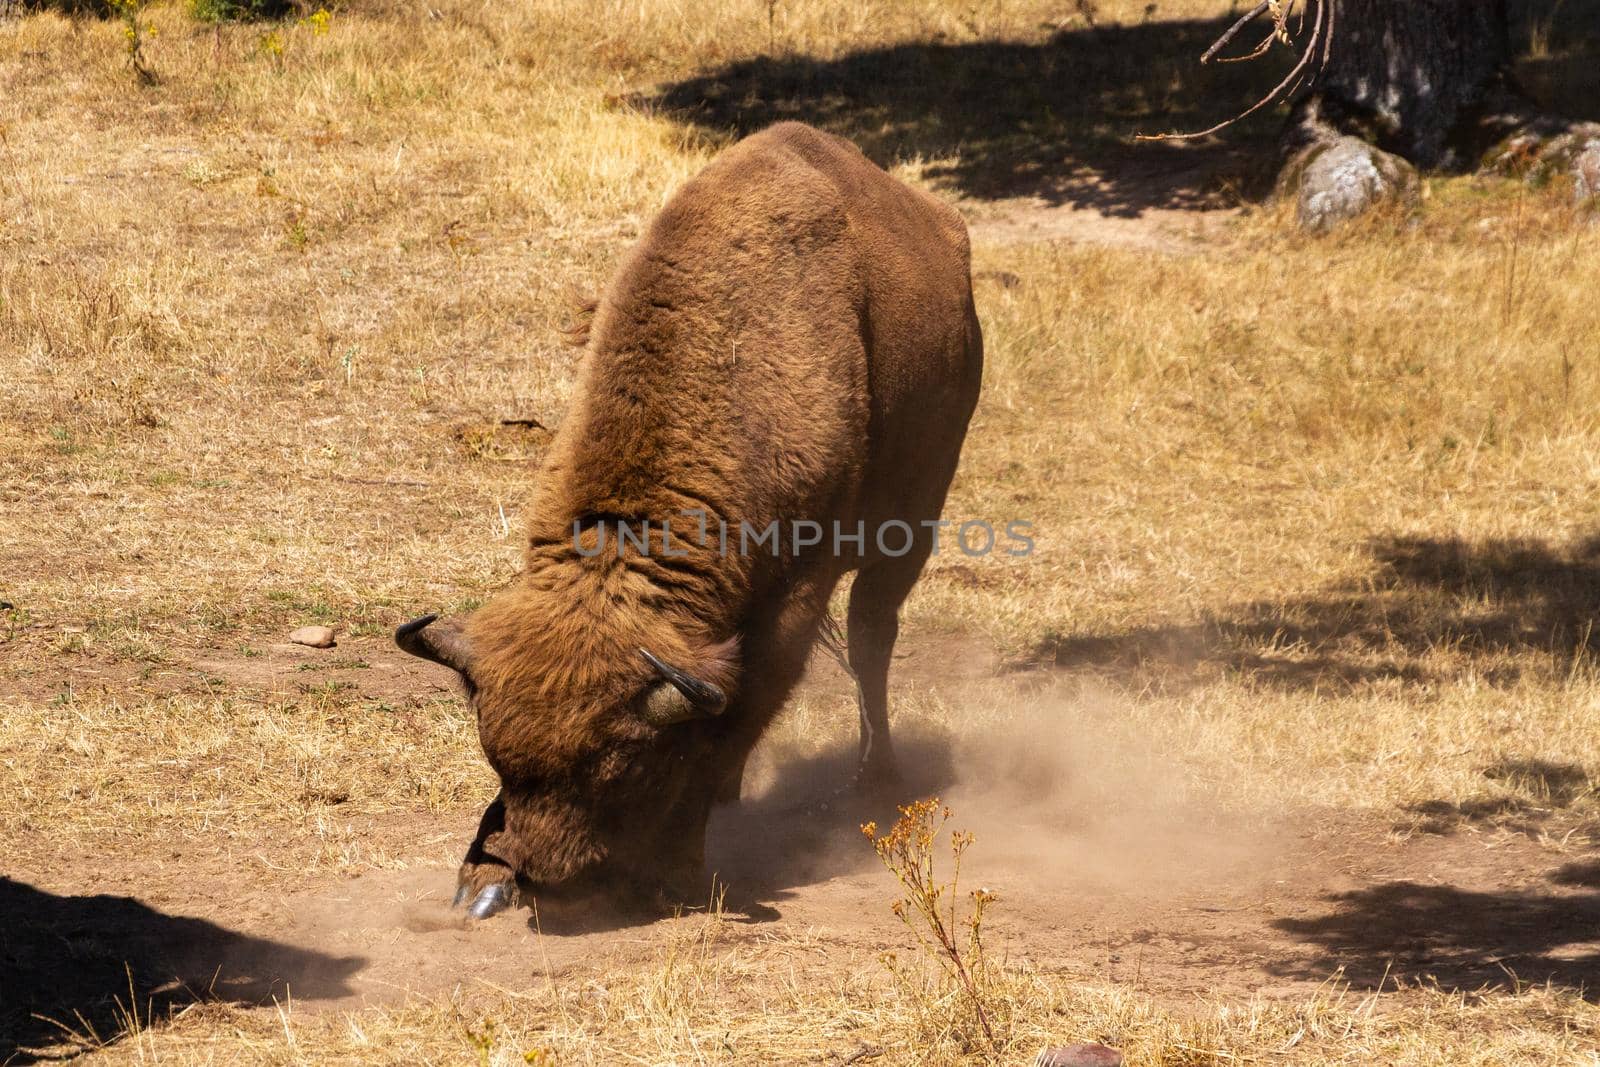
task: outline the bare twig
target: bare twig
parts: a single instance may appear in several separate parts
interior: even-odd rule
[[[1256,47],[1249,52],[1239,56],[1223,57],[1218,61],[1222,63],[1231,63],[1246,62],[1258,58],[1270,49],[1272,43],[1279,35],[1279,29],[1274,25]]]
[[[1236,115],[1201,131],[1187,133],[1143,134],[1136,135],[1136,140],[1192,140],[1209,136],[1235,124],[1297,90],[1305,73],[1315,58],[1319,69],[1327,63],[1334,24],[1333,4],[1328,0],[1312,0],[1312,31],[1304,51],[1293,69],[1272,89],[1248,108]],[[1285,5],[1276,16],[1276,31],[1286,34],[1284,27],[1292,5]],[[1321,55],[1317,60],[1320,45]]]
[[[1199,63],[1204,64],[1208,62],[1223,48],[1250,22],[1257,18],[1271,6],[1271,0],[1263,0],[1249,12],[1238,20],[1201,55]]]

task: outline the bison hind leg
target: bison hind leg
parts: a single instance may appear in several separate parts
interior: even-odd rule
[[[850,593],[847,620],[847,662],[856,684],[861,726],[855,784],[859,790],[875,792],[895,792],[903,781],[891,740],[888,719],[888,676],[898,632],[898,611],[918,577],[927,556],[927,546],[919,545],[917,550],[905,556],[878,561],[859,571]]]

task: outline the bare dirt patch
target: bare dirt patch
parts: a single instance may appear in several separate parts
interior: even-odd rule
[[[989,190],[989,195],[956,201],[968,219],[974,240],[997,246],[1056,241],[1085,245],[1122,248],[1169,255],[1191,254],[1205,250],[1241,212],[1244,188],[1254,185],[1254,169],[1260,164],[1238,154],[1194,151],[1169,153],[1158,158],[1127,152],[1111,152],[1090,168],[1069,159],[1060,162],[1056,180],[1071,184],[1073,195],[1031,187],[1038,183],[1018,179],[1015,190]]]
[[[1600,920],[1600,881],[1576,820],[1557,817],[1517,830],[1464,820],[1447,833],[1399,832],[1390,817],[1328,810],[1250,811],[1166,788],[1158,768],[1141,767],[1089,722],[1076,726],[1059,675],[997,674],[998,656],[958,635],[911,635],[897,665],[897,686],[964,699],[975,690],[1034,709],[1018,728],[996,737],[978,723],[940,737],[903,730],[900,745],[917,793],[940,792],[978,837],[963,879],[1001,894],[990,923],[990,950],[1035,972],[1120,983],[1174,1003],[1199,994],[1294,999],[1340,976],[1360,990],[1426,981],[1464,990],[1523,981],[1586,990],[1600,975],[1594,932]],[[456,861],[474,828],[470,810],[353,817],[350,832],[386,862],[330,874],[272,864],[272,841],[165,841],[162,847],[39,856],[3,883],[8,913],[32,916],[5,936],[7,1005],[72,1025],[111,1026],[110,1006],[132,986],[156,1009],[208,998],[255,1005],[291,997],[300,1012],[405,1003],[464,990],[513,990],[544,982],[569,982],[662,959],[705,908],[655,920],[590,912],[509,916],[471,926],[447,908]],[[800,757],[779,741],[754,761],[742,805],[717,812],[710,831],[710,864],[722,889],[727,942],[777,959],[802,944],[809,966],[844,977],[908,945],[888,909],[895,887],[858,833],[861,821],[885,818],[886,808],[837,791],[850,766],[849,746],[819,747]],[[322,651],[271,643],[249,658],[201,649],[173,675],[269,696],[335,680],[359,688],[362,697],[402,704],[419,690],[447,690],[450,680],[370,637]],[[837,709],[848,688],[835,668],[819,663],[797,702]]]

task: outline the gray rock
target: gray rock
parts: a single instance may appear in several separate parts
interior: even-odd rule
[[[1593,198],[1600,198],[1600,140],[1592,141],[1578,153],[1573,163],[1573,172],[1575,180],[1575,196],[1580,203]]]
[[[1080,1043],[1071,1045],[1046,1048],[1039,1053],[1034,1062],[1034,1067],[1123,1067],[1125,1061],[1122,1052],[1100,1044]]]
[[[1404,160],[1353,136],[1343,136],[1306,147],[1285,169],[1279,183],[1279,195],[1295,198],[1299,225],[1314,232],[1323,232],[1386,201],[1413,207],[1420,198],[1420,181],[1414,168]]]
[[[1551,125],[1532,123],[1495,145],[1485,157],[1484,170],[1513,177],[1521,177],[1532,183],[1541,185],[1555,178],[1570,175],[1573,180],[1575,200],[1581,204],[1600,196],[1600,123],[1572,123],[1553,132]]]
[[[313,625],[301,627],[291,632],[288,636],[288,640],[292,643],[318,648],[330,648],[335,646],[335,639],[334,632],[330,627]]]

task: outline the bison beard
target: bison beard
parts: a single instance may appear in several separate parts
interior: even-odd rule
[[[395,634],[400,647],[457,671],[477,715],[483,751],[502,782],[461,867],[457,900],[479,918],[528,899],[601,892],[636,900],[687,900],[702,890],[705,825],[714,800],[736,798],[745,760],[798,681],[840,578],[855,571],[847,615],[848,660],[859,681],[861,732],[858,784],[887,789],[898,780],[887,724],[887,678],[900,607],[925,563],[981,381],[981,338],[972,300],[966,226],[949,206],[888,176],[846,141],[788,122],[738,143],[675,195],[626,258],[595,308],[577,398],[539,469],[523,571],[513,584],[466,618],[409,622]],[[849,530],[900,520],[916,532],[909,552],[891,557],[868,538],[846,555],[829,543],[744,554],[696,531],[808,521]],[[647,550],[615,542],[595,552],[607,521],[653,530]]]

